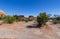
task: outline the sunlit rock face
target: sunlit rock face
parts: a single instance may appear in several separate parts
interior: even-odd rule
[[[1,10],[0,11],[0,16],[6,16],[5,12]]]

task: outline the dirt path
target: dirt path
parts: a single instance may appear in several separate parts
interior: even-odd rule
[[[48,22],[48,25],[49,25],[48,27],[43,27],[44,28],[38,29],[38,28],[26,28],[27,27],[27,25],[32,25],[33,23],[32,22],[25,23],[25,22],[19,22],[19,23],[15,23],[10,25],[4,25],[4,26],[2,25],[0,26],[0,39],[60,39],[60,32],[58,28],[54,27],[55,26],[50,24],[50,22]],[[6,26],[5,28],[4,26]],[[8,26],[8,27],[7,27]]]

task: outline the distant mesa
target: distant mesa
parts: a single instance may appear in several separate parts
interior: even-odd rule
[[[6,16],[5,12],[1,10],[0,11],[0,16]]]

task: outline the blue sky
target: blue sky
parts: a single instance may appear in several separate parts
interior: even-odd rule
[[[8,15],[23,15],[27,16],[31,15],[36,16],[41,12],[47,12],[47,14],[54,14],[52,15],[57,14],[59,15],[60,13],[60,0],[0,0],[0,10],[2,10]]]

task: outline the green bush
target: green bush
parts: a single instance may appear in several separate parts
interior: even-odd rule
[[[38,17],[37,15],[37,18],[38,26],[36,26],[40,28],[41,26],[47,24],[45,23],[49,20],[48,16],[49,17],[45,12],[44,13],[40,13]]]
[[[0,20],[3,20],[5,18],[2,16],[0,16]]]
[[[55,19],[51,22],[53,22],[53,24],[57,24],[57,20]]]
[[[55,18],[53,20],[53,24],[58,24],[59,23],[60,25],[60,16],[55,16]]]
[[[17,20],[15,19],[17,18],[10,16],[6,16],[4,21],[7,23],[11,24],[12,23]]]
[[[28,22],[28,19],[23,20],[26,22]]]

